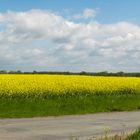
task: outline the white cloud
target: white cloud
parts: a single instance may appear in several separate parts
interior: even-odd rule
[[[83,12],[83,16],[86,18],[88,18],[95,17],[97,13],[95,10],[87,8],[87,10],[86,8]]]
[[[95,18],[97,14],[97,10],[92,9],[88,8],[87,8],[85,9],[84,9],[82,13],[73,15],[73,17],[72,15],[73,19],[86,19]]]
[[[34,70],[32,69],[41,70],[59,70],[80,71],[84,70],[89,71],[100,71],[105,70],[114,71],[118,71],[122,70],[127,71],[139,71],[140,61],[139,63],[140,55],[140,27],[136,25],[126,22],[120,22],[112,24],[100,24],[99,22],[79,23],[75,23],[74,21],[70,21],[61,16],[49,11],[45,10],[30,10],[32,11],[20,12],[15,12],[9,11],[5,13],[0,13],[0,63],[1,69],[13,69]],[[83,13],[84,18],[90,18],[96,16],[96,12],[91,9],[86,9]]]

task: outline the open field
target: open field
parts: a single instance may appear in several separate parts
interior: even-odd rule
[[[124,111],[135,110],[140,109],[140,78],[128,77],[101,77],[91,76],[55,75],[36,75],[38,74],[30,75],[14,75],[4,74],[0,76],[0,117],[23,117],[44,116],[57,115],[78,114],[82,114],[99,112],[120,111]]]

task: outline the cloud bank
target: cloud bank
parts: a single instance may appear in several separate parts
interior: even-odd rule
[[[110,24],[102,24],[97,21],[92,20],[87,23],[82,21],[77,23],[71,20],[71,21],[61,16],[47,10],[31,10],[24,12],[17,12],[9,11],[5,13],[0,13],[0,69],[10,69],[33,70],[42,70],[75,71],[102,71],[106,70],[111,71],[140,71],[140,26],[130,23],[124,21],[116,23]],[[83,13],[84,18],[88,18],[95,17],[96,14],[94,10],[90,9],[85,9]]]

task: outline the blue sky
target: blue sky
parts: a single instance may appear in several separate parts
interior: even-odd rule
[[[3,12],[8,11],[6,10],[21,11],[26,11],[32,9],[49,9],[55,11],[63,11],[64,9],[68,9],[72,11],[73,12],[79,12],[88,7],[88,8],[92,8],[94,9],[98,8],[99,10],[98,20],[104,23],[110,23],[118,21],[125,20],[139,24],[140,24],[140,18],[139,20],[140,11],[139,9],[140,5],[140,1],[138,0],[69,0],[71,1],[63,0],[22,0],[24,1],[16,0],[0,0],[0,11]]]
[[[129,71],[134,72],[139,71],[140,62],[138,61],[140,58],[140,17],[139,19],[140,11],[139,9],[140,5],[140,0],[69,0],[71,1],[63,0],[22,0],[24,1],[16,0],[0,0],[0,69],[15,70],[20,69],[24,71],[41,70],[64,71]]]

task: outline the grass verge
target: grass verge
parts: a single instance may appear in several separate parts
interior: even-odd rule
[[[140,128],[137,130],[132,134],[125,139],[126,140],[140,140]]]
[[[140,128],[138,129],[133,133],[129,135],[128,134],[124,132],[120,135],[116,135],[111,137],[105,134],[105,136],[101,136],[101,138],[98,138],[92,137],[84,139],[85,138],[73,138],[69,140],[140,140]]]
[[[32,117],[38,117],[49,116],[68,115],[93,113],[102,112],[121,111],[125,111],[136,110],[140,109],[140,95],[136,94],[126,94],[122,95],[77,95],[69,96],[65,95],[61,96],[54,95],[56,96],[50,96],[43,98],[27,97],[29,98],[20,97],[16,97],[12,98],[8,97],[0,98],[0,118],[11,118]]]
[[[100,139],[96,139],[97,140],[140,140],[140,128],[138,129],[133,133],[129,135],[128,135],[124,133],[126,132],[122,132],[125,134],[122,135],[116,135],[112,137],[105,137]],[[92,140],[91,138],[90,140]],[[95,140],[95,139],[94,139],[94,140]]]

